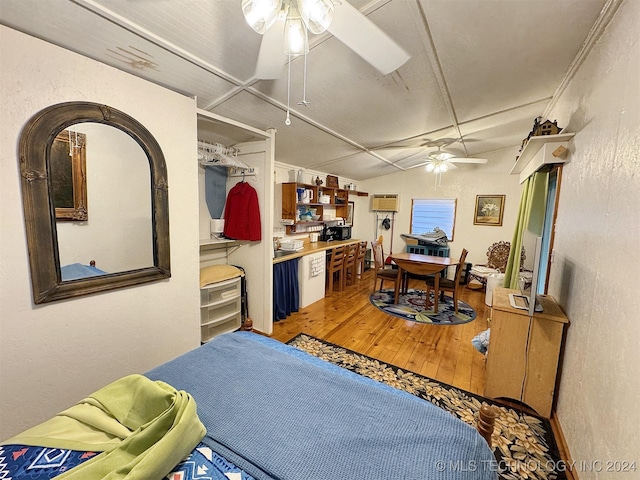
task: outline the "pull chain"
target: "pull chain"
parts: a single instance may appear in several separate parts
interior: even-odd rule
[[[311,103],[306,100],[306,94],[307,72],[307,54],[305,54],[304,57],[304,61],[303,82],[303,99],[297,104],[307,106]]]
[[[291,78],[291,54],[289,54],[288,57],[288,68],[287,91],[287,109],[285,122],[284,122],[287,127],[291,124],[290,115],[290,100]]]

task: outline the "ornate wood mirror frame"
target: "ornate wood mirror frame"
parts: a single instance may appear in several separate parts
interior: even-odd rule
[[[39,112],[28,121],[21,134],[19,145],[19,159],[23,201],[34,303],[38,304],[170,278],[169,222],[167,174],[165,160],[160,146],[148,130],[136,120],[124,113],[108,106],[87,102],[67,102],[48,107]],[[126,133],[140,145],[149,160],[151,183],[151,199],[153,250],[153,266],[74,280],[62,281],[58,245],[55,210],[51,196],[51,173],[50,156],[53,143],[59,133],[71,125],[85,122],[93,122],[112,126]]]

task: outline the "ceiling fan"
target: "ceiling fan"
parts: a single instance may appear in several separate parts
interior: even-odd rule
[[[305,55],[309,52],[308,33],[319,34],[328,31],[375,68],[385,75],[399,68],[409,59],[408,53],[357,9],[346,0],[242,0],[242,10],[246,21],[258,33],[263,35],[255,74],[258,79],[274,79],[279,78],[288,56]]]
[[[433,147],[437,147],[437,150],[428,153],[428,158],[424,164],[425,168],[428,172],[441,173],[457,168],[454,163],[487,164],[487,159],[466,157],[459,157],[451,153],[442,150],[442,148],[447,146],[456,141],[456,139],[447,138],[443,138],[435,141],[430,141],[423,144],[420,146]]]
[[[374,148],[372,150],[380,150],[384,149],[397,150],[410,150],[414,152],[397,160],[407,160],[414,157],[425,157],[425,149],[432,148],[438,149],[427,153],[425,161],[415,164],[411,168],[424,166],[428,172],[441,173],[457,168],[454,163],[487,164],[487,159],[457,156],[453,153],[441,150],[445,147],[463,140],[460,138],[446,138],[444,137],[436,140],[428,140],[415,146],[399,146],[392,144]],[[471,141],[467,139],[464,141]]]
[[[447,146],[457,141],[459,139],[447,138],[442,138],[434,141],[428,141],[422,144],[421,147],[437,147],[437,150],[428,153],[428,159],[423,163],[416,165],[416,167],[424,165],[426,171],[430,173],[434,173],[436,177],[436,189],[441,183],[441,174],[456,168],[455,163],[487,164],[487,159],[464,157],[458,157],[451,153],[442,150],[442,148]]]

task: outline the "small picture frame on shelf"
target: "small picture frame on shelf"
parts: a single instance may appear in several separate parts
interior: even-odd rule
[[[355,202],[351,201],[349,201],[347,207],[347,213],[345,221],[345,224],[349,226],[353,226],[354,216]]]
[[[505,200],[505,195],[477,195],[476,200],[474,219],[474,225],[501,226],[503,221],[503,217]]]
[[[339,188],[338,178],[337,176],[327,175],[327,179],[326,177],[327,183],[327,187],[334,188]]]

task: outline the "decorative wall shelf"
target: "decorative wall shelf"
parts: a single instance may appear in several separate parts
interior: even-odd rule
[[[565,156],[554,156],[553,153],[560,146],[567,148],[568,141],[576,134],[573,133],[561,133],[563,134],[552,135],[532,136],[529,140],[509,173],[513,175],[520,174],[520,183],[521,183],[544,164],[563,163],[567,162]]]

